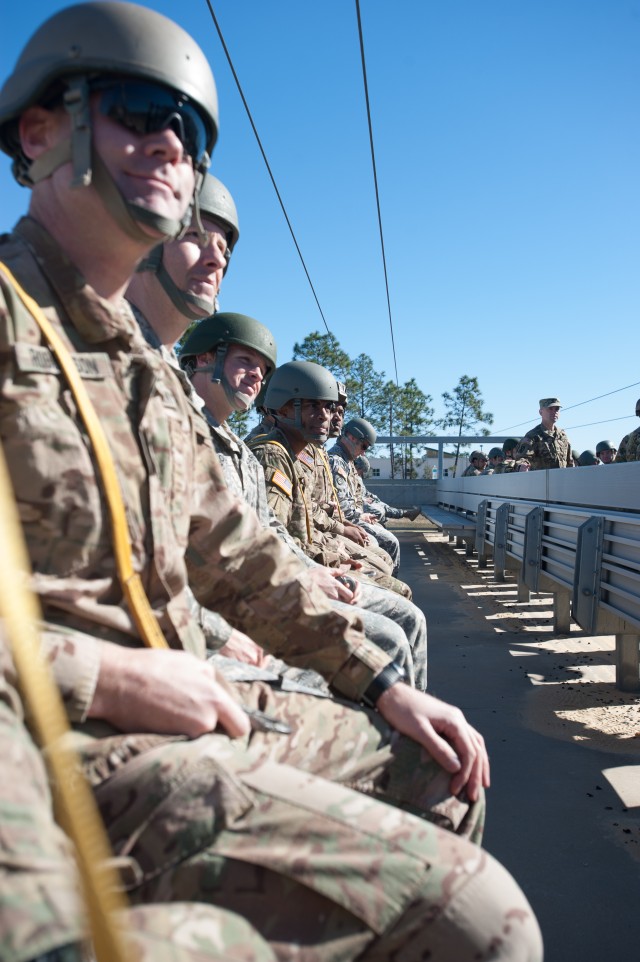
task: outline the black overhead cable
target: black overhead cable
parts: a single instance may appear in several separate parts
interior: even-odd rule
[[[606,393],[563,408],[563,413],[565,412],[592,402],[632,388],[638,386],[640,382],[635,382],[624,387],[607,392]],[[505,431],[531,423],[534,419],[530,419],[508,427],[494,433],[502,435]],[[621,420],[628,416],[624,416],[612,420]],[[592,422],[595,424],[604,422]]]
[[[392,348],[393,354],[396,379],[396,385],[399,386],[394,334],[391,309],[386,259],[383,234],[375,155],[368,88],[360,8],[359,0],[356,0],[356,6],[363,78],[368,124],[374,183],[376,199],[381,248],[385,282]]]
[[[331,334],[323,312],[308,270],[275,180],[249,107],[233,64],[210,0],[205,0],[216,29],[235,82],[261,153],[292,238],[319,311],[328,334]]]

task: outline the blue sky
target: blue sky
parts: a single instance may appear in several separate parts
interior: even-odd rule
[[[399,381],[414,377],[442,415],[441,395],[466,374],[477,376],[497,433],[522,433],[537,422],[538,397],[557,394],[567,408],[560,421],[579,451],[609,437],[616,441],[638,424],[633,412],[640,390],[636,326],[640,311],[640,0],[361,0],[361,7]],[[369,353],[377,368],[395,377],[377,222],[354,0],[326,0],[321,4],[287,0],[211,0],[329,326],[349,354]],[[174,18],[196,37],[212,62],[221,102],[221,133],[211,169],[230,187],[240,211],[241,237],[223,288],[221,307],[257,316],[276,333],[281,362],[290,358],[293,342],[324,326],[286,226],[204,0],[155,2],[146,4]],[[5,11],[0,42],[4,76],[35,26],[65,3],[31,0]],[[0,163],[4,228],[8,229],[26,208],[29,193],[13,183],[5,157]]]

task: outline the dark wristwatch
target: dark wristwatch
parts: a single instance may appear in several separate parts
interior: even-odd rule
[[[405,673],[403,668],[395,662],[391,662],[383,668],[381,672],[373,678],[370,684],[361,697],[361,701],[366,707],[375,708],[379,698],[386,691],[397,683],[405,680]]]

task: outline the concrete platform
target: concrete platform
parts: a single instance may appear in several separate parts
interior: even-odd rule
[[[493,581],[492,569],[480,571],[440,533],[404,527],[393,529],[402,543],[401,577],[413,588],[414,600],[426,613],[429,632],[429,691],[461,708],[486,739],[492,766],[485,847],[511,871],[534,906],[544,934],[547,962],[593,962],[640,958],[640,697],[617,693],[613,684],[613,639],[591,639],[578,632],[554,638],[545,603],[516,605],[514,583]],[[586,683],[591,706],[582,717]],[[613,728],[611,712],[619,712]]]

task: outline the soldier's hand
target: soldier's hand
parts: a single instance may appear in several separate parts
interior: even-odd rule
[[[352,603],[353,594],[347,586],[340,583],[335,578],[341,574],[341,568],[335,569],[329,569],[323,566],[318,566],[310,569],[314,583],[319,587],[328,598],[335,600],[343,601],[348,604]]]
[[[365,531],[357,525],[352,524],[345,522],[344,525],[344,535],[348,538],[361,546],[365,546],[369,543],[369,539]]]
[[[360,521],[365,523],[369,523],[374,524],[378,522],[378,520],[374,514],[365,512],[360,515]]]
[[[488,787],[490,783],[489,761],[483,738],[467,721],[459,709],[403,683],[397,683],[380,696],[376,706],[379,712],[392,727],[420,743],[443,768],[452,774],[451,787],[452,794],[457,795],[465,787],[470,801],[476,801],[482,787]]]
[[[225,645],[220,650],[220,654],[257,667],[261,667],[268,658],[265,654],[264,650],[258,645],[247,635],[235,629],[234,629]]]
[[[233,738],[249,733],[249,720],[226,686],[218,680],[213,666],[184,651],[149,649],[133,649],[104,642],[101,647],[100,669],[93,700],[87,715],[103,719],[124,732],[152,732],[160,734],[176,734],[196,737],[220,726]]]

